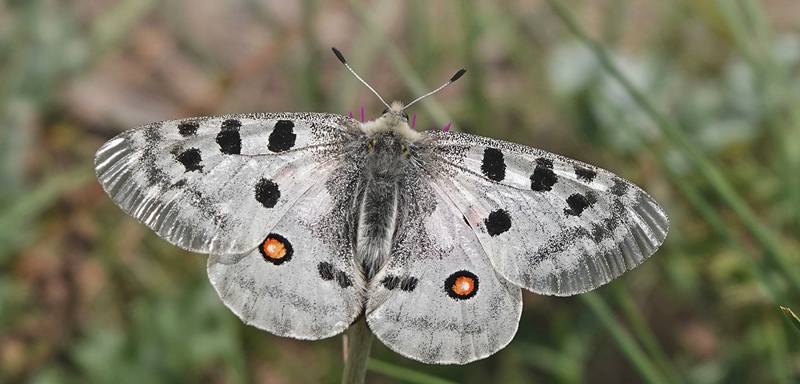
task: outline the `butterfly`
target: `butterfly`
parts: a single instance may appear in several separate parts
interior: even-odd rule
[[[117,205],[169,242],[189,251],[209,254],[207,272],[222,301],[246,323],[280,336],[312,340],[337,336],[363,315],[371,331],[387,346],[401,355],[426,363],[462,364],[484,358],[505,347],[516,333],[522,310],[521,288],[542,295],[569,296],[595,289],[642,263],[659,248],[668,233],[669,221],[663,209],[642,189],[609,171],[538,149],[499,140],[443,130],[412,131],[402,103],[388,104],[352,70],[340,52],[333,48],[340,61],[388,107],[379,118],[365,122],[339,115],[322,113],[258,113],[182,119],[149,124],[125,131],[104,144],[96,153],[95,166],[100,184]],[[440,90],[464,74],[463,69],[436,91]]]

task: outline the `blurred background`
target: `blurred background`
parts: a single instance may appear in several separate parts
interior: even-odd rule
[[[445,82],[458,68],[467,67],[467,75],[444,91],[412,108],[418,129],[439,129],[452,120],[454,129],[530,145],[604,167],[640,185],[661,203],[673,223],[665,244],[647,263],[597,291],[568,299],[527,294],[518,335],[509,346],[489,358],[464,366],[429,366],[400,357],[375,340],[367,380],[374,383],[428,382],[681,383],[791,383],[800,374],[800,334],[778,305],[800,309],[799,223],[800,219],[800,2],[792,0],[415,1],[143,0],[0,0],[0,383],[171,382],[244,383],[340,382],[342,367],[342,337],[313,342],[279,338],[242,324],[220,301],[206,277],[206,257],[174,248],[118,209],[97,184],[92,165],[95,150],[124,129],[164,119],[245,112],[311,111],[347,114],[364,106],[368,116],[378,115],[384,106],[336,60],[329,47],[338,46],[361,76],[386,98],[408,101]]]

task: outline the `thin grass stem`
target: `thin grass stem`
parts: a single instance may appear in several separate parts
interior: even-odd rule
[[[672,382],[656,369],[650,358],[646,355],[629,334],[617,321],[614,317],[611,310],[600,295],[595,292],[589,292],[579,296],[614,339],[617,345],[646,382],[655,384],[668,383]]]
[[[581,26],[577,22],[571,13],[559,0],[547,0],[550,5],[572,33],[578,37],[595,55],[598,60],[612,77],[616,79],[619,83],[643,111],[656,123],[660,130],[677,148],[681,150],[694,165],[700,174],[704,176],[713,189],[737,216],[748,231],[764,250],[765,254],[776,264],[778,270],[782,272],[796,290],[800,292],[800,273],[782,248],[774,233],[761,222],[742,198],[735,190],[722,173],[680,129],[677,125],[665,117],[654,105],[646,95],[635,87],[629,78],[622,73],[603,46],[588,36]]]

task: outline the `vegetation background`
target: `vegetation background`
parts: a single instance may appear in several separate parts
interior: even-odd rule
[[[781,312],[778,305],[800,308],[799,226],[800,219],[800,2],[793,0],[636,0],[320,1],[3,0],[0,9],[0,383],[339,382],[342,368],[342,337],[310,342],[279,338],[247,326],[224,307],[205,276],[206,258],[171,246],[116,207],[94,179],[93,156],[102,143],[123,130],[154,121],[192,116],[262,111],[314,111],[346,114],[365,105],[368,115],[377,115],[384,108],[335,58],[329,47],[340,47],[355,69],[387,99],[409,100],[441,84],[462,66],[469,69],[464,79],[415,107],[418,128],[441,128],[450,121],[463,131],[522,143],[599,165],[639,184],[660,202],[671,217],[671,231],[664,246],[647,263],[597,291],[567,299],[527,294],[519,332],[509,346],[490,358],[464,366],[428,366],[403,358],[374,341],[369,382],[742,383],[793,383],[800,373],[800,333]]]

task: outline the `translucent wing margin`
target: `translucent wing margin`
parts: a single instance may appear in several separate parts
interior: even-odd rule
[[[264,229],[272,227],[304,192],[314,184],[307,180],[318,180],[334,169],[354,120],[339,115],[306,113],[267,113],[230,115],[166,121],[138,127],[124,132],[109,141],[98,150],[95,159],[96,172],[102,187],[124,211],[145,224],[171,243],[191,251],[223,254],[247,252],[264,239]]]
[[[643,262],[663,243],[670,223],[665,213],[655,200],[637,186],[605,170],[544,151],[512,143],[466,134],[427,130],[425,143],[432,157],[426,164],[426,170],[435,184],[445,190],[476,234],[496,270],[511,282],[536,293],[565,296],[586,292],[606,283]]]

